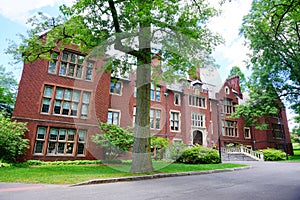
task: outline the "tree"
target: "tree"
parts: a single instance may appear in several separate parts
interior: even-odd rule
[[[125,130],[116,125],[99,122],[99,126],[102,132],[102,134],[97,134],[92,136],[92,140],[97,144],[104,148],[105,152],[105,156],[108,161],[116,160],[118,157],[127,152],[130,150],[133,144],[133,134],[127,130]]]
[[[251,78],[256,87],[254,90],[258,91],[270,86],[275,89],[275,92],[267,93],[263,93],[264,96],[269,95],[274,95],[268,97],[276,99],[279,98],[289,102],[292,108],[296,113],[300,114],[300,58],[300,51],[299,47],[300,39],[299,23],[300,1],[296,0],[282,0],[278,1],[272,0],[254,0],[250,12],[244,17],[241,30],[241,34],[245,36],[248,45],[251,50],[251,54],[249,56],[253,73]],[[264,105],[268,107],[273,105]]]
[[[0,159],[1,159],[7,162],[16,162],[19,156],[25,154],[27,147],[28,149],[29,140],[27,139],[23,139],[24,134],[27,130],[26,124],[24,123],[19,122],[15,121],[11,121],[10,118],[4,116],[4,115],[0,114]]]
[[[17,92],[17,88],[18,86],[17,82],[14,78],[11,72],[5,72],[5,68],[2,66],[0,66],[0,113],[4,114],[6,116],[12,116],[14,106]]]
[[[150,119],[149,114],[150,108],[151,61],[153,53],[161,53],[160,58],[165,65],[162,71],[166,74],[184,74],[194,68],[199,67],[212,60],[209,55],[214,47],[221,42],[221,37],[211,32],[206,25],[209,19],[217,14],[216,10],[212,8],[203,0],[186,1],[182,0],[133,0],[129,1],[123,0],[79,0],[72,7],[61,6],[62,17],[54,18],[48,18],[42,14],[30,20],[31,24],[35,26],[29,33],[29,37],[23,37],[23,42],[18,45],[12,45],[8,50],[17,59],[22,59],[26,62],[31,62],[41,58],[50,59],[50,54],[54,48],[64,49],[67,44],[76,44],[82,52],[91,52],[90,56],[101,55],[107,55],[109,48],[123,53],[121,57],[110,57],[106,61],[121,60],[129,64],[128,56],[134,57],[136,61],[136,86],[137,90],[136,107],[136,117],[131,172],[147,172],[153,170],[151,158],[150,131]],[[119,66],[107,63],[106,70],[114,72],[129,70],[130,65],[126,64]],[[47,37],[39,38],[42,31],[47,31]],[[160,70],[160,76],[164,77]]]
[[[247,90],[247,84],[246,86],[247,81],[245,76],[244,74],[238,66],[233,66],[230,71],[228,77],[229,78],[237,75],[237,77],[238,75],[240,79],[240,83],[241,91],[244,92]]]

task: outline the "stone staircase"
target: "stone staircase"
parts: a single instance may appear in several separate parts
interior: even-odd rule
[[[262,151],[256,152],[258,151],[254,151],[243,146],[240,146],[236,147],[228,147],[222,148],[222,161],[264,161]]]

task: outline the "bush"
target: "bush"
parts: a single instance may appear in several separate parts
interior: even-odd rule
[[[29,141],[27,139],[23,139],[24,134],[27,130],[26,124],[14,121],[11,121],[10,118],[6,117],[1,114],[0,115],[0,158],[4,161],[9,163],[13,163],[17,161],[19,157],[20,156],[25,154],[26,150],[29,146],[28,145]]]
[[[182,143],[176,142],[174,144],[167,147],[166,146],[165,156],[164,156],[166,160],[170,160],[175,161],[181,156],[184,150],[185,148],[186,150],[186,145]]]
[[[196,145],[196,146],[184,150],[182,154],[177,161],[178,162],[189,164],[216,164],[221,162],[221,160],[219,156],[217,151],[213,149],[201,147],[200,145]]]
[[[264,150],[263,149],[264,159],[266,161],[275,161],[284,160],[286,159],[286,155],[285,152],[284,152],[280,150],[269,148]]]

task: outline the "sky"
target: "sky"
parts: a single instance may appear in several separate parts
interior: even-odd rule
[[[252,0],[235,0],[226,3],[221,7],[222,13],[219,17],[217,17],[211,20],[209,26],[212,31],[217,32],[222,35],[225,40],[224,44],[217,46],[212,56],[213,56],[219,66],[218,70],[223,82],[227,77],[232,66],[239,66],[246,76],[250,76],[250,71],[246,69],[246,65],[244,61],[247,59],[247,55],[248,49],[243,45],[244,41],[243,37],[239,35],[239,29],[242,23],[242,18],[250,9]],[[58,12],[58,7],[63,4],[70,5],[74,0],[0,0],[0,25],[1,29],[0,34],[0,65],[4,66],[6,70],[14,73],[16,80],[20,80],[23,63],[20,63],[11,65],[9,63],[13,62],[11,55],[4,54],[9,44],[8,40],[19,41],[17,34],[25,34],[29,27],[26,23],[27,19],[36,13],[41,11],[52,16],[56,16]],[[209,0],[209,2],[215,6],[218,6],[218,0]]]

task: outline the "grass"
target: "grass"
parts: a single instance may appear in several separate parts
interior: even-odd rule
[[[289,156],[289,161],[296,162],[300,162],[300,143],[293,143],[294,156],[293,154],[293,156]]]
[[[111,178],[120,177],[139,175],[147,175],[145,174],[134,174],[126,172],[130,167],[131,163],[128,162],[121,165],[110,165],[112,166],[100,165],[93,166],[89,165],[59,165],[49,166],[45,165],[39,166],[35,166],[19,167],[13,166],[0,168],[0,182],[14,182],[27,183],[60,184],[73,184],[90,180],[95,179]],[[192,165],[161,162],[156,162],[156,160],[153,164],[156,170],[152,173],[147,174],[164,173],[189,172],[194,171],[198,171],[230,168],[246,166],[247,165],[235,164],[214,164]]]

